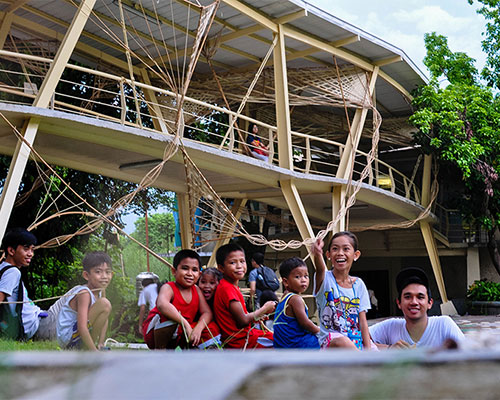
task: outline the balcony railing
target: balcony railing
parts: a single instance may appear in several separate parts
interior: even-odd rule
[[[50,105],[51,109],[104,119],[121,124],[161,132],[158,113],[168,132],[174,132],[179,96],[173,92],[119,76],[75,65],[68,64],[65,73],[57,86]],[[246,129],[251,122],[259,126],[257,136],[269,149],[269,163],[278,164],[279,158],[276,134],[277,130],[274,126],[197,99],[185,97],[182,109],[185,125],[184,136],[189,139],[202,142],[228,152],[242,154],[251,157],[252,146],[246,142]],[[19,104],[32,104],[50,66],[53,60],[31,55],[0,50],[0,101]],[[344,144],[323,138],[292,131],[293,169],[304,173],[328,176],[336,176],[338,165],[345,148]],[[375,159],[370,169],[367,183],[420,203],[420,193],[414,182],[385,162]],[[368,154],[358,150],[355,157],[353,173],[353,179],[358,180],[362,171],[366,165]]]

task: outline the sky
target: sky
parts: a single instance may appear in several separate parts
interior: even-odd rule
[[[485,25],[485,19],[476,13],[477,5],[470,6],[466,0],[320,0],[304,0],[351,24],[403,50],[421,71],[429,78],[428,72],[422,61],[425,55],[424,34],[433,31],[448,37],[449,46],[452,51],[462,51],[477,60],[476,65],[479,70],[484,65],[485,57],[481,50],[482,33]],[[130,233],[135,230],[134,223],[137,217],[133,215],[123,216],[126,227],[125,231]]]
[[[485,19],[476,13],[477,3],[472,6],[465,0],[323,0],[304,0],[351,24],[403,50],[425,75],[429,76],[428,72],[422,61],[425,55],[424,34],[433,31],[448,37],[448,42],[451,50],[464,52],[477,60],[476,65],[480,70],[483,66],[486,59],[481,50],[482,33],[485,25]]]

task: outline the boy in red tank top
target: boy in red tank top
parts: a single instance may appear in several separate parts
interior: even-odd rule
[[[201,265],[200,256],[194,250],[185,249],[178,252],[173,260],[175,282],[168,282],[161,286],[155,307],[151,310],[143,325],[144,338],[149,348],[158,349],[198,346],[202,343],[219,335],[218,327],[212,320],[212,313],[201,291],[196,285],[200,275]]]
[[[216,258],[218,269],[222,272],[223,277],[216,290],[213,307],[217,323],[221,331],[221,339],[225,348],[240,348],[244,349],[267,348],[273,348],[273,333],[256,329],[253,325],[261,319],[266,318],[266,315],[273,312],[276,304],[272,301],[266,302],[262,307],[250,313],[247,311],[243,297],[238,287],[239,280],[243,278],[247,269],[244,250],[236,244],[230,243],[220,247],[217,251]]]

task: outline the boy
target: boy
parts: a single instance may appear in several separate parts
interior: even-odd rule
[[[145,317],[149,311],[156,306],[156,301],[158,294],[158,284],[151,278],[147,278],[142,281],[143,288],[139,296],[138,305],[140,309],[139,316],[139,331],[142,335],[142,327]],[[148,306],[148,310],[146,314],[146,306]]]
[[[57,315],[57,340],[62,348],[79,348],[83,346],[88,350],[96,351],[103,348],[108,324],[108,319],[112,308],[109,300],[104,297],[104,291],[111,281],[112,273],[111,258],[104,252],[93,252],[87,254],[82,261],[83,269],[82,275],[88,284],[74,287],[52,306],[50,311]]]
[[[34,255],[34,249],[37,242],[36,237],[25,229],[19,228],[14,228],[6,233],[2,242],[2,249],[5,254],[5,260],[0,265],[0,271],[3,271],[0,280],[0,302],[13,302],[22,301],[24,303],[3,305],[3,317],[0,323],[0,336],[16,339],[29,339],[35,336],[39,330],[41,318],[46,317],[47,313],[43,311],[30,300],[21,278],[20,268],[29,266]],[[43,336],[43,332],[38,333]],[[43,328],[39,331],[45,331]]]
[[[212,313],[201,291],[196,285],[200,275],[201,267],[201,258],[194,250],[184,249],[176,253],[173,262],[175,282],[168,282],[162,285],[156,301],[156,307],[151,310],[143,325],[143,332],[146,343],[150,349],[162,349],[169,348],[174,349],[178,346],[183,348],[189,345],[197,346],[219,335],[218,328],[212,321]]]
[[[427,311],[432,307],[433,301],[430,290],[428,278],[424,271],[418,268],[408,268],[399,272],[396,278],[396,284],[398,292],[397,306],[402,310],[404,318],[392,318],[373,325],[369,328],[372,339],[379,347],[408,348],[419,347],[428,347],[435,348],[447,346],[450,340],[457,343],[463,339],[464,335],[452,319],[447,316],[439,316],[427,317]]]
[[[238,287],[238,283],[244,276],[247,269],[244,250],[239,246],[231,243],[218,248],[216,255],[216,259],[219,270],[223,273],[223,278],[217,288],[214,301],[214,311],[217,322],[221,330],[222,339],[225,347],[230,348],[272,348],[273,344],[273,336],[271,332],[265,332],[252,327],[252,323],[255,323],[267,314],[273,312],[275,308],[275,303],[271,301],[266,302],[262,307],[248,314],[241,292]]]

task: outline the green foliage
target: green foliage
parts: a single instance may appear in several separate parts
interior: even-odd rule
[[[476,280],[469,288],[467,292],[467,299],[474,301],[500,301],[500,283],[489,281],[484,279],[482,280]]]
[[[500,188],[498,177],[500,166],[498,155],[500,151],[500,99],[491,89],[479,83],[478,74],[473,64],[474,60],[461,53],[453,53],[448,47],[446,37],[432,33],[425,36],[427,52],[425,63],[431,72],[432,78],[429,84],[418,89],[415,93],[413,104],[415,111],[409,122],[419,129],[414,135],[415,143],[420,145],[423,153],[433,155],[446,174],[447,180],[457,182],[459,200],[458,204],[466,220],[480,224],[489,231],[496,228],[500,219]],[[444,76],[450,83],[444,88],[440,87],[437,80]]]

